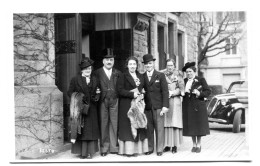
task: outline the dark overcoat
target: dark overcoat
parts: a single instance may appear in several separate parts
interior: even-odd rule
[[[134,97],[134,92],[130,92],[130,90],[132,90],[136,88],[138,88],[139,92],[141,92],[143,88],[144,84],[144,80],[142,75],[140,73],[136,72],[136,74],[140,81],[140,85],[137,87],[135,82],[133,78],[130,74],[128,70],[124,73],[120,74],[120,76],[117,83],[117,90],[119,95],[119,99],[118,126],[118,131],[119,139],[122,141],[138,141],[139,139],[139,135],[141,140],[147,138],[146,134],[146,129],[137,129],[137,136],[135,140],[134,139],[132,135],[131,128],[131,124],[127,114],[131,106],[131,102]]]
[[[191,88],[191,92],[195,89],[200,89],[200,96],[196,97],[196,95],[195,94],[185,93],[185,95],[183,99],[183,105],[182,103],[183,111],[183,135],[186,136],[204,136],[210,134],[206,106],[204,99],[210,95],[211,91],[205,79],[201,77],[196,76],[193,81],[192,84]],[[188,80],[187,78],[184,79],[185,84],[185,86]]]
[[[84,120],[83,120],[84,125],[81,131],[81,134],[78,134],[77,139],[78,140],[97,140],[100,136],[99,128],[98,123],[97,104],[97,99],[96,89],[98,85],[98,80],[97,78],[92,76],[90,80],[90,82],[87,86],[86,79],[87,78],[80,76],[82,75],[78,75],[72,79],[70,83],[69,89],[67,93],[70,98],[73,92],[80,92],[84,94],[83,100],[90,104],[88,115],[82,115]]]
[[[143,74],[144,78],[144,83],[145,81],[144,88],[145,92],[146,90],[145,97],[145,105],[146,103],[145,109],[147,110],[158,109],[162,109],[162,107],[170,108],[169,107],[169,98],[168,85],[164,73],[159,72],[155,70],[154,71],[150,81],[149,80],[146,72]]]

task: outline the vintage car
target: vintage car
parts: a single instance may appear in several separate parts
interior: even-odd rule
[[[246,82],[242,80],[238,81],[236,81],[231,83],[228,89],[225,94],[220,94],[213,97],[210,101],[207,107],[208,114],[208,118],[209,122],[214,122],[222,124],[233,124],[233,132],[236,133],[240,132],[241,126],[241,124],[245,124],[245,115],[246,105],[239,100],[235,92],[237,88],[238,89]]]

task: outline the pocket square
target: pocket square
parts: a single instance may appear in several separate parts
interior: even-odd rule
[[[154,81],[157,82],[161,82],[158,80]]]

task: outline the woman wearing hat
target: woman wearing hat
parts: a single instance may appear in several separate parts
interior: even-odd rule
[[[81,70],[80,74],[76,76],[71,80],[68,92],[68,96],[71,97],[73,96],[73,92],[80,92],[83,96],[82,100],[82,104],[89,106],[87,110],[81,112],[80,117],[80,123],[81,129],[77,132],[76,139],[71,136],[72,147],[71,152],[74,154],[81,154],[80,158],[85,159],[83,158],[91,159],[94,154],[98,151],[98,140],[100,136],[98,123],[97,106],[98,95],[100,92],[98,86],[98,82],[96,78],[91,75],[92,71],[92,66],[94,62],[90,59],[86,57],[81,62],[79,65]],[[76,131],[71,131],[72,133]]]
[[[186,72],[186,78],[184,79],[185,85],[185,93],[182,106],[183,106],[183,136],[190,136],[192,137],[193,145],[192,152],[200,153],[201,151],[201,137],[210,134],[206,106],[204,99],[210,95],[211,91],[205,79],[201,77],[196,76],[196,71],[195,62],[189,62],[185,64],[185,65],[182,69],[183,72]]]

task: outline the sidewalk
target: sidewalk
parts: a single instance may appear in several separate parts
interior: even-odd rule
[[[232,125],[225,125],[210,123],[211,134],[205,137],[202,137],[202,149],[201,153],[192,153],[191,150],[192,146],[192,142],[190,137],[184,137],[183,143],[181,147],[179,148],[177,153],[173,154],[170,152],[166,152],[161,156],[157,156],[155,152],[150,155],[140,155],[136,157],[127,157],[113,154],[109,154],[105,157],[101,157],[97,152],[90,161],[88,158],[83,160],[78,158],[78,155],[71,154],[70,149],[52,156],[46,157],[42,160],[40,162],[94,162],[154,162],[189,161],[249,161],[248,142],[247,144],[246,137],[245,127],[246,126],[242,125],[242,132],[238,133],[232,133]]]

